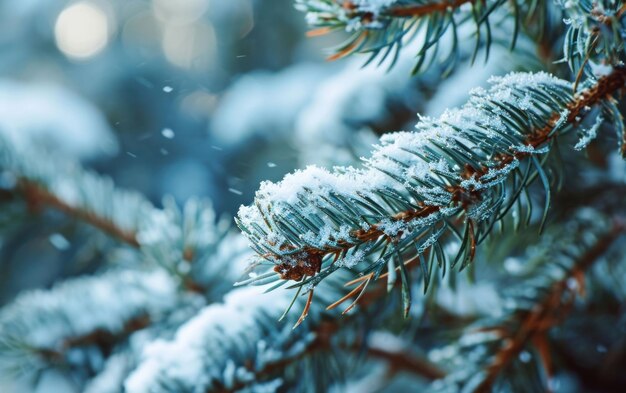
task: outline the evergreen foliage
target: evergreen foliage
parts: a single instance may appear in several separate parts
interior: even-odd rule
[[[416,54],[417,62],[412,70],[415,74],[427,66],[427,59],[436,60],[442,41],[446,43],[441,51],[448,51],[440,61],[452,69],[459,59],[460,47],[467,45],[466,39],[473,34],[474,48],[471,62],[474,62],[480,48],[487,48],[486,56],[493,40],[492,23],[499,24],[508,16],[515,21],[510,46],[514,48],[521,28],[526,24],[531,25],[538,20],[545,20],[545,7],[542,1],[509,1],[504,0],[482,1],[458,0],[448,1],[396,0],[367,0],[347,1],[325,0],[296,0],[296,8],[306,12],[307,22],[318,29],[309,32],[313,36],[327,33],[334,30],[341,29],[349,33],[351,38],[336,48],[330,59],[337,59],[353,53],[365,53],[369,55],[367,63],[376,60],[382,63],[388,56],[392,56],[392,66],[405,45],[413,41],[419,41],[419,48]],[[507,16],[497,11],[510,5],[510,10],[505,11]],[[466,27],[471,26],[471,35]]]
[[[438,119],[421,119],[415,132],[390,134],[381,138],[381,144],[367,161],[365,169],[337,168],[331,173],[315,167],[288,176],[280,183],[265,183],[257,193],[254,206],[240,208],[238,222],[260,255],[274,265],[281,279],[296,280],[310,289],[322,279],[341,267],[354,268],[375,281],[384,271],[401,272],[406,314],[410,305],[409,279],[405,266],[411,262],[420,266],[426,291],[434,266],[464,269],[473,260],[477,245],[510,213],[528,224],[532,214],[532,202],[527,190],[535,179],[541,181],[545,196],[542,225],[547,216],[552,185],[557,180],[544,169],[552,144],[595,105],[602,104],[612,90],[611,85],[623,86],[626,74],[619,68],[576,97],[572,96],[570,83],[542,74],[513,74],[493,80],[491,89],[473,91],[469,102],[461,110],[448,112]],[[458,251],[449,260],[439,239],[454,236],[460,242]],[[393,286],[394,274],[388,274],[389,286]]]
[[[296,163],[314,155],[327,167],[312,165],[285,175],[281,181],[263,181],[250,204],[241,206],[234,221],[215,212],[211,200],[193,197],[181,205],[167,195],[158,206],[138,192],[118,188],[110,178],[51,151],[34,139],[25,143],[8,134],[0,134],[0,246],[15,236],[21,222],[45,220],[59,213],[85,230],[78,235],[92,239],[104,262],[87,274],[69,278],[49,288],[25,291],[0,309],[0,382],[17,391],[45,391],[44,377],[60,374],[78,390],[92,393],[397,391],[466,392],[620,391],[626,382],[622,371],[626,365],[626,209],[622,197],[626,191],[626,136],[621,98],[626,86],[623,1],[450,0],[295,0],[295,8],[305,12],[313,36],[335,31],[348,37],[329,58],[364,55],[365,71],[352,65],[333,73],[307,65],[268,78],[278,94],[304,71],[310,86],[323,86],[313,93],[267,98],[261,74],[238,82],[214,120],[224,128],[250,90],[259,89],[262,100],[246,106],[253,119],[238,118],[236,132],[225,139],[255,139],[265,127],[276,133],[262,143],[287,150],[290,141],[296,143]],[[476,75],[478,55],[488,60],[504,51],[511,50],[503,75],[489,76],[486,87]],[[432,116],[418,113],[414,131],[389,132],[383,125],[401,128],[414,105],[424,112],[432,104],[449,108]],[[444,78],[470,81],[475,87],[453,85],[452,90],[465,90],[464,103],[455,109]],[[334,166],[364,151],[363,146],[378,137],[377,143],[360,164]],[[284,118],[255,122],[256,115],[285,106],[291,111]],[[333,144],[323,151],[323,138],[335,132]],[[381,75],[373,62],[391,72]],[[64,237],[49,240],[63,246]]]

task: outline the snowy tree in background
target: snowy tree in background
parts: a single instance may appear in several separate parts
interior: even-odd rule
[[[289,1],[153,0],[147,9],[144,2],[78,1],[41,7],[1,5],[10,13],[46,19],[55,14],[54,33],[43,29],[9,59],[7,65],[35,58],[52,34],[59,56],[30,66],[74,71],[73,81],[93,78],[98,64],[119,64],[77,95],[43,83],[30,85],[9,80],[0,83],[0,267],[5,287],[0,310],[0,385],[3,392],[163,393],[168,392],[622,392],[626,383],[626,169],[622,95],[626,87],[626,5],[620,1],[456,0],[295,0],[296,15]],[[318,61],[316,44],[338,41],[327,62]],[[84,18],[91,20],[90,33],[81,41],[71,34]],[[303,32],[293,19],[306,20],[312,37],[299,43],[293,32]],[[70,272],[54,273],[46,263],[63,257]],[[131,103],[158,120],[126,117]],[[147,63],[163,79],[158,86],[140,71]],[[278,41],[293,49],[293,57],[273,55]],[[229,65],[245,48],[252,59],[248,65]],[[23,36],[31,24],[11,29],[11,36]],[[273,28],[292,32],[275,42]],[[167,165],[150,156],[151,148],[159,158],[174,156]],[[148,162],[119,168],[120,160],[142,161]],[[154,190],[168,187],[170,195],[155,198]],[[136,184],[143,193],[115,183]],[[130,93],[138,84],[149,93]],[[55,277],[41,285],[44,272]],[[38,80],[26,70],[22,79]],[[242,204],[233,220],[233,204]]]

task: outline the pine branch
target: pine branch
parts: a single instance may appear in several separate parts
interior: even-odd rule
[[[139,247],[140,245],[136,237],[136,232],[132,230],[124,229],[118,226],[110,219],[99,216],[92,211],[73,206],[36,183],[27,179],[20,179],[18,188],[30,207],[34,211],[38,211],[44,206],[52,208],[90,224],[111,236],[125,243],[134,247]]]
[[[233,291],[227,295],[223,304],[210,305],[182,326],[171,341],[155,342],[146,349],[145,357],[138,367],[125,382],[125,388],[128,393],[183,391],[199,391],[206,392],[229,388],[243,381],[254,382],[246,366],[251,359],[254,368],[263,368],[267,362],[277,358],[289,357],[300,352],[302,348],[297,345],[301,340],[307,342],[313,339],[300,329],[291,334],[291,326],[277,324],[276,320],[282,311],[288,304],[289,298],[276,291],[263,298],[252,287]]]
[[[554,282],[543,300],[522,318],[519,329],[509,340],[507,345],[499,352],[495,356],[494,362],[488,367],[485,380],[476,388],[476,392],[490,392],[496,378],[523,349],[527,344],[536,338],[541,337],[550,329],[559,324],[564,319],[566,311],[570,309],[576,294],[572,287],[571,280],[582,281],[585,273],[591,265],[598,260],[624,231],[623,225],[616,223],[609,233],[598,239],[590,249],[576,261],[574,265],[561,280]],[[576,289],[582,292],[582,285]],[[555,319],[555,315],[561,316]]]
[[[406,310],[410,303],[407,264],[420,264],[426,288],[434,265],[455,267],[458,262],[463,269],[474,258],[476,247],[511,210],[515,212],[519,225],[525,215],[529,221],[532,205],[526,191],[535,179],[540,179],[546,195],[543,218],[545,223],[551,191],[550,176],[545,168],[547,156],[539,160],[537,154],[548,154],[557,138],[574,128],[594,105],[604,106],[625,86],[626,72],[625,68],[616,69],[574,96],[569,83],[543,74],[514,74],[493,80],[490,91],[475,90],[463,109],[446,113],[439,119],[424,119],[416,126],[418,131],[392,134],[380,138],[382,143],[367,161],[364,169],[338,168],[333,172],[311,167],[287,176],[279,183],[264,182],[257,193],[254,206],[240,208],[237,223],[265,264],[273,265],[281,279],[297,281],[296,285],[311,288],[338,269],[360,267],[362,274],[377,278],[385,271],[400,271]],[[454,261],[448,261],[440,243],[447,234],[460,240],[459,250]],[[259,276],[259,283],[267,283],[277,278],[269,272]],[[398,276],[394,273],[388,276],[391,287]]]
[[[616,242],[617,238],[623,238],[625,227],[621,220],[609,220],[596,212],[579,211],[573,220],[561,226],[555,226],[554,233],[547,236],[540,246],[543,251],[536,254],[540,257],[535,262],[538,266],[524,283],[518,285],[518,290],[508,288],[510,296],[508,301],[512,306],[505,315],[495,322],[483,321],[466,329],[466,333],[458,341],[457,348],[450,357],[457,360],[464,354],[472,359],[463,370],[455,369],[435,391],[456,391],[460,389],[475,392],[488,392],[505,388],[497,383],[508,385],[514,392],[517,379],[523,380],[526,386],[532,386],[534,380],[541,380],[540,376],[521,371],[520,365],[533,359],[528,354],[526,359],[520,360],[521,352],[534,347],[534,360],[542,365],[548,378],[552,375],[551,359],[547,338],[550,331],[565,321],[577,296],[585,292],[585,274]],[[563,231],[563,226],[569,230]],[[515,379],[510,376],[516,374]]]
[[[139,243],[136,237],[141,221],[155,209],[150,202],[138,193],[116,188],[110,178],[83,169],[78,163],[61,159],[35,146],[18,145],[6,138],[0,138],[0,167],[13,179],[14,191],[28,202],[33,210],[38,210],[45,206],[56,209],[75,218],[82,220],[125,243],[138,248]],[[35,161],[30,157],[39,157]]]
[[[380,1],[368,0],[343,1],[335,0],[296,0],[296,8],[305,12],[308,23],[316,29],[310,32],[311,36],[325,34],[333,30],[342,29],[351,34],[350,38],[336,49],[329,59],[334,60],[356,52],[370,54],[367,64],[377,58],[381,62],[390,55],[393,59],[392,66],[403,47],[418,37],[423,40],[417,53],[417,63],[413,69],[414,74],[427,66],[429,53],[436,53],[444,36],[450,31],[451,49],[445,48],[449,53],[442,63],[457,63],[460,31],[465,24],[474,24],[475,43],[474,58],[480,47],[489,48],[492,40],[492,28],[489,18],[495,11],[509,2],[505,0],[471,1],[467,0],[438,0],[434,1],[412,0],[384,0]],[[511,47],[515,46],[520,24],[525,20],[532,19],[532,14],[544,10],[534,2],[516,1],[511,1],[511,11],[515,24],[512,34]],[[423,36],[418,33],[423,30]]]
[[[195,226],[186,219],[184,244],[193,245],[197,255],[189,261],[168,258],[171,254],[159,254],[159,249],[181,254],[180,238],[167,239],[151,237],[157,243],[150,243],[147,233],[140,231],[145,255],[162,259],[165,268],[181,269],[167,274],[161,269],[152,272],[140,271],[114,271],[92,277],[69,280],[49,291],[37,291],[24,294],[0,312],[0,370],[29,374],[51,366],[65,369],[70,375],[78,375],[80,380],[100,370],[101,365],[90,363],[92,356],[107,358],[112,351],[129,354],[126,370],[130,371],[136,361],[132,351],[139,353],[141,348],[126,347],[126,342],[135,332],[142,331],[142,340],[159,337],[183,323],[204,304],[219,300],[232,288],[232,284],[243,268],[250,253],[244,238],[231,232],[220,233],[215,230],[212,210],[205,210],[205,205],[192,203],[198,209],[208,226]],[[156,236],[161,230],[177,231],[180,226],[168,220],[162,227],[151,227],[152,236]],[[192,268],[179,267],[193,262]],[[201,297],[189,292],[201,292]],[[195,210],[187,207],[187,213]],[[45,338],[45,342],[37,341]]]
[[[74,349],[97,347],[106,355],[114,346],[134,332],[141,329],[158,320],[180,303],[180,298],[176,296],[176,283],[162,271],[112,271],[99,276],[73,279],[58,285],[49,291],[38,290],[25,293],[0,312],[0,371],[16,373],[35,373],[52,364],[71,366],[75,372],[88,367],[86,356],[71,357]]]
[[[593,77],[595,68],[622,64],[625,59],[624,54],[625,44],[623,31],[626,26],[626,20],[625,16],[626,6],[622,1],[608,0],[599,1],[593,0],[583,0],[574,2],[568,1],[561,1],[557,2],[564,10],[567,17],[568,28],[564,38],[564,59],[569,65],[571,70],[577,74],[576,85],[584,76]]]
[[[290,389],[309,388],[311,383],[306,374],[316,370],[309,378],[315,378],[315,386],[323,386],[324,381],[338,381],[342,371],[329,367],[327,356],[340,356],[342,352],[353,353],[365,349],[367,355],[389,362],[391,366],[430,379],[442,377],[442,371],[427,361],[406,353],[390,351],[381,348],[364,346],[359,331],[367,323],[356,314],[351,318],[339,319],[334,311],[327,311],[315,304],[310,304],[309,317],[296,329],[292,328],[298,316],[286,315],[286,321],[277,322],[290,300],[289,292],[274,291],[262,297],[256,288],[238,289],[227,295],[223,304],[210,305],[194,318],[180,328],[173,340],[153,344],[146,351],[147,356],[125,383],[128,393],[183,391],[219,392],[223,393],[252,389],[280,378],[283,387]],[[346,291],[326,281],[323,290],[318,296],[328,299]],[[372,304],[382,299],[369,293],[362,305]],[[293,300],[302,308],[304,302],[302,296]],[[382,312],[378,314],[376,320],[381,321],[384,316],[385,307],[381,307]]]
[[[210,203],[192,198],[180,209],[172,198],[164,198],[163,209],[158,209],[139,193],[117,188],[111,179],[83,169],[78,163],[61,160],[35,148],[25,149],[12,143],[7,139],[1,139],[0,166],[15,178],[14,194],[25,199],[31,210],[37,211],[45,207],[51,208],[87,223],[132,247],[139,248],[146,261],[160,266],[179,278],[182,286],[189,291],[203,294],[208,299],[216,299],[226,292],[244,268],[244,262],[250,252],[237,235],[230,233],[230,226],[224,219],[218,221]],[[233,270],[222,271],[227,261]],[[40,160],[31,160],[30,156],[38,156]],[[221,276],[215,273],[221,269]]]
[[[153,343],[146,351],[146,355],[140,365],[125,382],[126,391],[130,393],[181,391],[230,392],[255,388],[274,381],[280,377],[282,385],[290,388],[310,385],[306,374],[316,370],[309,378],[315,378],[316,385],[323,386],[325,381],[337,381],[342,379],[341,371],[328,366],[326,359],[332,349],[354,350],[355,336],[360,339],[359,330],[355,329],[357,322],[363,329],[363,322],[356,313],[353,318],[338,319],[336,311],[329,311],[299,296],[292,299],[290,292],[275,290],[261,297],[258,288],[242,288],[233,291],[227,295],[223,303],[210,305],[180,328],[172,341]],[[338,284],[342,277],[337,277],[324,282],[317,296],[325,302],[347,291]],[[284,312],[290,302],[298,307],[308,309],[308,318],[302,322],[302,317]],[[371,305],[380,300],[382,292],[368,294],[361,305]],[[385,316],[385,306],[375,319],[380,322]],[[419,368],[416,362],[406,366],[417,372]],[[435,372],[433,367],[427,376],[432,376]],[[287,320],[278,321],[281,315]],[[322,362],[313,366],[316,361]]]
[[[230,223],[223,219],[218,220],[210,201],[191,198],[180,209],[172,197],[164,197],[163,202],[163,209],[147,209],[135,234],[126,233],[128,240],[133,239],[132,245],[138,247],[146,261],[162,267],[181,280],[182,286],[189,291],[202,294],[209,300],[217,299],[227,292],[248,264],[250,251],[242,236],[233,233]],[[124,236],[112,222],[101,218],[89,211],[76,210],[68,207],[71,215],[82,218],[106,232],[118,233],[118,237]],[[58,199],[57,209],[65,211],[64,202],[53,195],[49,195],[54,204]],[[225,263],[229,267],[224,271]]]

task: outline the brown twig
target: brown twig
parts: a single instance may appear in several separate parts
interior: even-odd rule
[[[382,11],[382,16],[402,18],[418,18],[438,13],[442,13],[457,9],[467,3],[473,3],[477,0],[454,0],[450,1],[442,1],[438,3],[427,4],[411,6],[392,6]],[[357,5],[351,1],[347,0],[342,3],[343,10],[346,10],[351,18],[359,18],[365,24],[372,22],[374,16],[372,12],[365,12],[359,10]],[[328,57],[327,60],[336,60],[344,57],[350,53],[368,37],[368,31],[364,30],[359,35],[354,42],[344,48],[340,51]],[[324,35],[333,31],[333,27],[325,26],[308,31],[307,36],[314,37]]]
[[[387,15],[398,17],[419,17],[432,14],[445,12],[453,9],[457,9],[467,3],[473,3],[477,0],[456,0],[452,1],[444,1],[437,3],[419,5],[407,7],[393,7],[384,13]]]
[[[136,236],[136,233],[119,227],[109,219],[97,215],[87,210],[77,207],[72,206],[40,185],[30,180],[24,179],[20,179],[18,188],[24,196],[31,209],[35,211],[39,211],[45,206],[53,208],[66,214],[77,218],[128,244],[134,247],[139,247],[139,243]]]
[[[426,359],[407,352],[397,351],[387,351],[381,348],[368,347],[367,351],[367,355],[373,358],[377,358],[386,361],[394,374],[400,371],[405,371],[425,378],[431,381],[444,378],[446,374],[444,371]]]
[[[64,362],[66,351],[72,348],[82,347],[90,345],[96,345],[108,353],[115,344],[121,340],[129,336],[133,333],[148,327],[151,323],[149,315],[139,315],[125,322],[121,330],[117,332],[113,332],[102,329],[97,329],[85,334],[78,336],[65,338],[61,343],[57,349],[45,348],[38,348],[34,350],[49,361],[56,362]]]
[[[404,371],[420,376],[428,380],[435,380],[445,377],[446,373],[437,366],[426,359],[407,352],[397,351],[388,351],[383,348],[366,347],[365,355],[382,360],[388,363],[393,372]],[[335,332],[340,328],[336,321],[330,322],[322,322],[315,331],[316,337],[302,352],[289,358],[283,358],[274,362],[267,363],[262,369],[255,371],[251,362],[246,366],[255,376],[255,381],[262,380],[282,372],[288,366],[314,353],[331,349],[331,339]],[[218,393],[233,393],[241,389],[245,388],[248,384],[244,382],[240,382],[229,388],[224,387],[214,391]],[[362,344],[356,342],[350,345],[340,345],[339,347],[345,350],[353,352],[361,352],[363,349]]]
[[[44,207],[49,207],[81,220],[97,228],[111,236],[135,248],[139,248],[140,244],[135,231],[128,230],[121,228],[109,219],[100,216],[88,210],[77,207],[71,205],[37,183],[27,179],[21,179],[18,183],[18,189],[26,200],[31,210],[35,211],[39,211]],[[206,288],[201,284],[195,281],[189,276],[181,277],[184,288],[189,291],[202,294],[206,292]],[[194,250],[190,248],[186,248],[183,252],[182,256],[185,261],[191,263],[194,257]]]

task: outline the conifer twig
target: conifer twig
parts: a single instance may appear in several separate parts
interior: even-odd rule
[[[371,347],[366,345],[365,350],[365,354],[369,357],[382,360],[389,364],[391,372],[405,371],[424,378],[431,381],[445,377],[445,372],[437,366],[425,358],[403,351],[386,350],[379,347]],[[289,366],[317,352],[325,351],[332,348],[331,340],[333,336],[340,328],[339,321],[330,321],[320,324],[314,331],[316,338],[307,345],[306,349],[294,356],[287,358],[282,358],[274,362],[267,363],[263,369],[255,371],[249,370],[255,374],[254,382],[259,381],[273,376],[282,374],[283,370]],[[338,346],[342,349],[351,352],[360,353],[364,349],[361,343],[356,343]],[[233,393],[246,387],[246,384],[242,382],[227,389],[223,389],[215,391],[211,390],[212,393]]]
[[[545,223],[550,197],[550,178],[542,167],[545,161],[537,159],[537,154],[548,152],[557,137],[581,122],[592,106],[604,103],[625,87],[626,68],[619,66],[579,93],[571,95],[571,84],[552,78],[533,82],[534,75],[518,74],[503,78],[490,92],[495,98],[485,92],[476,95],[459,113],[453,112],[439,121],[427,119],[418,125],[418,133],[390,134],[361,171],[350,168],[340,168],[331,173],[313,168],[290,175],[279,184],[265,183],[257,193],[254,206],[240,208],[237,222],[260,257],[276,265],[274,269],[281,279],[298,280],[296,286],[307,285],[311,287],[340,267],[352,267],[362,262],[365,267],[362,280],[381,275],[391,258],[405,282],[404,261],[418,258],[423,269],[426,284],[432,262],[446,267],[447,262],[439,244],[445,233],[453,233],[462,243],[452,267],[460,260],[462,268],[472,261],[478,243],[488,235],[496,222],[502,220],[511,209],[517,209],[518,218],[522,216],[519,200],[534,179],[540,179],[546,194],[543,219]],[[523,100],[533,94],[537,103],[530,113]],[[427,250],[434,250],[431,261],[422,260]],[[376,260],[365,260],[373,253],[380,253]],[[518,88],[516,78],[526,78]],[[550,105],[550,114],[543,108],[543,104]],[[448,136],[449,127],[456,132]]]
[[[104,356],[116,345],[132,334],[157,322],[177,307],[184,306],[184,302],[176,296],[176,282],[162,270],[111,270],[99,276],[81,277],[65,281],[48,290],[36,290],[23,293],[9,305],[3,308],[0,313],[0,372],[35,372],[52,364],[65,364],[71,357],[74,349],[97,347]],[[81,368],[79,364],[73,363],[73,369]]]
[[[413,17],[417,17],[438,12],[442,12],[460,8],[463,5],[467,3],[472,3],[476,0],[442,0],[442,1],[419,5],[407,6],[392,6],[383,13],[394,16]]]
[[[116,332],[112,332],[104,329],[97,329],[81,336],[67,338],[54,349],[48,348],[39,348],[35,349],[42,356],[52,362],[62,362],[67,351],[72,348],[94,345],[94,344],[103,349],[104,354],[110,352],[113,346],[117,344],[135,332],[150,326],[152,322],[149,315],[141,315],[124,322],[122,329]]]
[[[493,39],[490,17],[494,11],[509,3],[513,4],[510,11],[516,23],[510,47],[515,47],[521,19],[526,21],[530,16],[543,11],[542,7],[519,0],[438,0],[430,1],[408,0],[389,1],[351,0],[296,0],[296,8],[307,13],[306,18],[312,29],[308,35],[313,36],[323,35],[338,29],[343,29],[351,35],[346,41],[337,47],[328,59],[335,60],[356,52],[370,55],[367,64],[379,58],[380,64],[388,57],[392,57],[391,66],[395,63],[399,52],[411,41],[419,41],[416,64],[412,72],[416,73],[429,66],[427,58],[432,52],[434,60],[440,46],[448,55],[440,62],[452,69],[459,59],[460,36],[464,35],[459,26],[466,24],[474,24],[474,59],[480,47],[485,47],[485,57],[489,55],[489,48]],[[439,45],[441,41],[445,41],[447,45]]]
[[[120,228],[111,220],[98,216],[94,212],[82,209],[78,207],[74,207],[36,183],[27,179],[21,179],[19,182],[19,189],[24,196],[32,210],[36,211],[40,210],[42,206],[47,206],[88,223],[115,238],[131,246],[138,248],[140,245],[136,237],[136,232],[131,231]]]
[[[499,352],[495,354],[493,362],[486,368],[486,377],[474,390],[478,393],[486,393],[491,391],[493,384],[500,373],[524,348],[530,342],[545,342],[545,336],[546,332],[563,321],[571,307],[576,296],[575,289],[582,293],[584,286],[584,274],[608,249],[613,243],[624,231],[624,224],[620,222],[614,222],[613,227],[607,234],[597,240],[594,246],[578,259],[566,276],[553,284],[545,297],[527,314],[523,315],[519,329],[510,336],[505,336],[501,338],[505,344]],[[541,356],[546,360],[545,349],[539,348],[539,352],[545,354]],[[571,283],[572,279],[576,280],[577,285],[573,287]]]
[[[139,248],[143,245],[139,242],[137,235],[137,231],[128,230],[117,226],[115,222],[104,217],[99,216],[96,212],[71,205],[45,188],[39,185],[35,182],[27,179],[20,179],[19,184],[19,189],[24,196],[30,208],[34,211],[38,211],[44,206],[52,208],[89,224],[107,234],[135,248]],[[207,287],[188,276],[180,276],[184,288],[191,292],[203,294],[207,291]],[[182,253],[183,260],[190,263],[194,258],[194,249],[190,248],[185,248]]]

